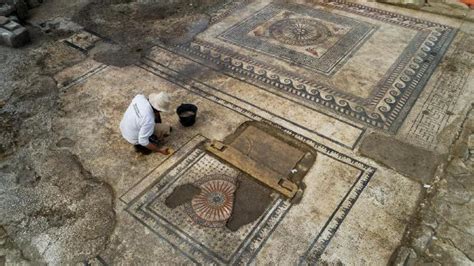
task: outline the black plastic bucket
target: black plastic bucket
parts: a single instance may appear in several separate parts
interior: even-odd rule
[[[181,104],[177,109],[177,114],[179,117],[180,123],[185,127],[189,127],[195,124],[198,109],[196,105],[190,104]]]

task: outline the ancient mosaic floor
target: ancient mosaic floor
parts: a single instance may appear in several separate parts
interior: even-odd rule
[[[230,1],[212,14],[211,25],[189,44],[156,46],[150,55],[134,66],[119,68],[103,65],[91,60],[66,70],[55,77],[63,83],[64,97],[75,98],[94,97],[104,98],[105,129],[98,133],[110,136],[109,141],[116,156],[112,158],[105,152],[88,156],[93,148],[86,136],[78,146],[77,153],[85,155],[87,168],[100,177],[104,172],[115,177],[110,181],[116,192],[117,227],[107,250],[91,263],[212,263],[221,264],[248,263],[309,264],[320,262],[359,264],[385,264],[399,244],[422,189],[422,185],[359,155],[357,149],[363,135],[373,131],[384,133],[428,149],[443,148],[436,139],[449,122],[462,114],[465,105],[474,95],[467,84],[472,71],[461,66],[455,75],[439,66],[446,57],[454,58],[466,56],[462,53],[471,43],[461,34],[457,34],[459,21],[400,9],[392,12],[395,8],[335,1],[319,4],[243,0]],[[304,179],[307,188],[300,204],[292,204],[274,194],[270,205],[259,218],[235,231],[212,225],[229,214],[209,215],[207,221],[196,222],[188,205],[171,209],[164,203],[176,186],[191,183],[230,193],[234,190],[233,183],[241,172],[207,153],[200,144],[207,140],[227,138],[245,121],[258,121],[268,124],[313,148],[317,154],[316,161]],[[199,106],[198,123],[192,128],[181,128],[173,113],[163,117],[175,126],[176,132],[168,142],[176,151],[169,157],[138,157],[121,139],[117,129],[124,108],[136,93],[147,94],[155,90],[167,91],[179,103],[190,102]],[[64,122],[84,123],[84,132],[92,131],[81,117],[65,116]],[[68,45],[87,50],[88,43],[77,43],[71,38]]]

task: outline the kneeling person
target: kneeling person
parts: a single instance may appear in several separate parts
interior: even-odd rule
[[[120,128],[122,135],[127,141],[135,146],[136,151],[145,154],[149,154],[152,152],[158,152],[168,156],[170,150],[167,148],[160,148],[159,145],[164,139],[170,135],[172,128],[168,125],[162,123],[161,119],[160,112],[168,112],[170,105],[170,98],[166,93],[163,92],[159,93],[153,93],[147,98],[143,95],[136,95],[127,109],[120,124]]]

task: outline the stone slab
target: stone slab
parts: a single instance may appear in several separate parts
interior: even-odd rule
[[[13,21],[10,21],[5,24],[1,26],[0,27],[0,44],[16,48],[19,47],[26,45],[30,40],[28,30],[17,23]]]
[[[283,176],[287,176],[302,158],[305,153],[305,151],[289,144],[253,126],[249,126],[232,141],[230,145],[237,149],[259,163],[264,164]]]
[[[0,26],[1,26],[9,22],[9,19],[8,18],[4,16],[0,16]]]
[[[437,168],[445,159],[443,156],[435,153],[400,141],[396,139],[375,133],[372,133],[363,140],[359,149],[360,153],[395,170],[400,173],[420,182],[429,183],[434,177]]]

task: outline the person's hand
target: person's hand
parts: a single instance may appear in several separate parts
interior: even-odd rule
[[[169,155],[171,153],[171,149],[169,148],[165,148],[158,150],[158,152],[164,155]]]

